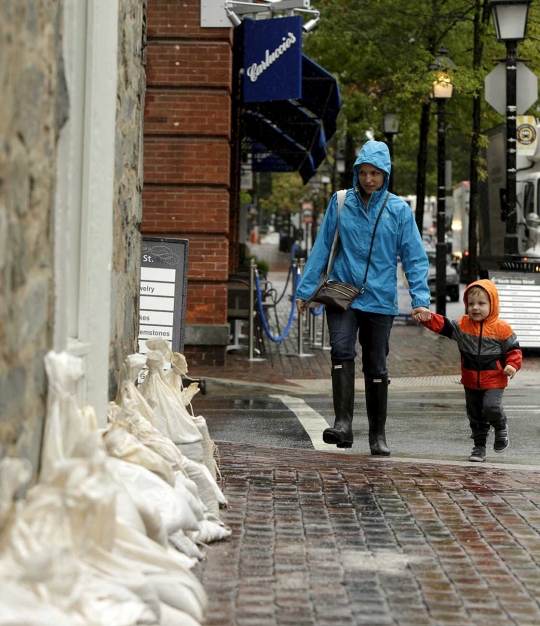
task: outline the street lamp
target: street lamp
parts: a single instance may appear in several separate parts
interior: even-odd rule
[[[497,39],[506,44],[506,180],[506,230],[504,250],[506,254],[511,255],[518,254],[518,243],[516,211],[516,136],[517,94],[517,42],[525,38],[529,7],[531,0],[492,0],[491,5],[496,31]]]
[[[437,78],[433,84],[433,97],[437,103],[438,150],[437,173],[437,232],[436,255],[436,312],[441,315],[446,315],[446,245],[445,240],[446,218],[445,149],[446,119],[446,101],[452,97],[453,87],[446,69],[455,66],[447,55],[447,50],[441,46],[434,64],[431,68],[437,71]]]
[[[393,181],[394,177],[393,170],[393,145],[394,137],[399,131],[400,120],[396,114],[388,113],[384,115],[383,122],[383,131],[386,137],[390,155],[391,167],[391,174],[389,182],[388,191],[393,193]]]

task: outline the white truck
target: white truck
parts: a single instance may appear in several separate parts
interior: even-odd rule
[[[516,213],[518,245],[518,255],[505,255],[504,246],[506,228],[504,203],[506,178],[506,127],[502,125],[488,132],[488,145],[486,151],[487,178],[485,184],[480,185],[480,197],[478,223],[479,249],[478,265],[481,278],[490,278],[497,285],[500,301],[500,317],[510,323],[517,335],[521,346],[525,348],[540,348],[540,147],[538,123],[535,119],[518,117]]]

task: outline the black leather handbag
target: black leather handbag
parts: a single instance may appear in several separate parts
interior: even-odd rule
[[[326,269],[321,275],[319,284],[313,294],[306,302],[306,306],[314,302],[343,311],[347,310],[358,296],[364,293],[373,245],[375,234],[379,221],[388,199],[389,195],[388,193],[376,221],[369,251],[363,283],[360,289],[350,284],[330,279],[329,276],[331,272],[339,239],[339,217],[345,200],[346,190],[337,191],[338,209],[336,227],[335,233]]]

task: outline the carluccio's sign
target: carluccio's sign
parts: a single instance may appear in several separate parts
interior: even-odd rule
[[[261,20],[245,20],[242,25],[243,31],[243,65],[244,69],[243,92],[243,102],[259,102],[277,100],[299,99],[302,95],[302,18],[298,16],[284,18]]]

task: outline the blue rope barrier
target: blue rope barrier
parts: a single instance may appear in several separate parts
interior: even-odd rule
[[[293,267],[292,263],[289,268],[286,281],[285,286],[281,295],[275,302],[274,304],[276,305],[281,301],[285,294],[289,283],[289,281]]]
[[[320,305],[320,306],[316,311],[314,308],[310,308],[310,313],[315,316],[317,316],[321,315],[323,311],[324,305]]]
[[[260,288],[260,281],[257,271],[255,274],[255,282],[258,305],[260,315],[263,327],[267,335],[271,341],[278,343],[282,341],[286,337],[289,332],[293,322],[296,305],[296,295],[298,284],[298,276],[296,272],[294,275],[294,289],[292,299],[292,304],[291,311],[288,322],[282,334],[276,338],[271,334],[264,311],[262,300],[262,296]]]

